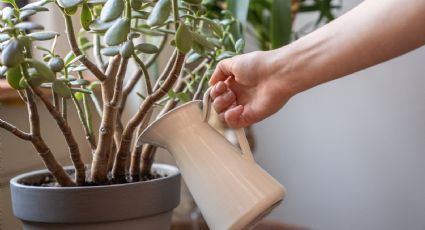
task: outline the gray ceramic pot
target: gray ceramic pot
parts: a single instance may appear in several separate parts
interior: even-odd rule
[[[26,186],[21,183],[43,177],[47,174],[47,170],[35,171],[15,177],[11,181],[12,206],[15,216],[23,222],[25,230],[77,230],[110,230],[123,229],[127,230],[140,229],[169,229],[172,211],[180,201],[180,173],[176,167],[162,164],[154,164],[153,168],[159,173],[168,175],[166,177],[149,181],[106,186],[80,187],[48,187]]]

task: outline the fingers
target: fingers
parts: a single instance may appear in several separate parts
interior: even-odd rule
[[[211,77],[210,82],[209,80],[210,85],[215,85],[217,82],[226,80],[228,77],[233,75],[231,70],[232,68],[232,59],[230,58],[231,59],[226,59],[219,62],[214,72]]]
[[[236,103],[236,97],[234,93],[230,90],[227,90],[225,93],[215,98],[213,103],[213,107],[217,113],[221,113],[226,110],[233,105],[237,104]]]
[[[240,105],[239,105],[227,110],[224,114],[224,119],[228,126],[232,127],[233,128],[239,128],[247,126],[247,124],[245,124],[243,117],[244,106]]]
[[[227,91],[227,87],[225,83],[221,81],[217,82],[212,88],[210,94],[210,96],[214,99],[219,96],[223,94]]]

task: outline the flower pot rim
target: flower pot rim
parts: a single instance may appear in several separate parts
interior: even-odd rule
[[[39,170],[28,173],[22,174],[13,178],[10,183],[13,209],[15,216],[23,221],[29,222],[52,223],[56,224],[67,223],[95,223],[136,219],[150,216],[170,211],[176,207],[180,201],[180,184],[181,178],[179,170],[173,166],[165,164],[154,164],[153,168],[160,172],[166,172],[168,176],[153,180],[122,184],[99,186],[59,187],[28,186],[20,183],[20,180],[25,180],[25,178],[36,177],[48,172],[45,170]],[[40,207],[43,207],[43,212],[40,211]]]
[[[54,186],[42,186],[26,185],[21,182],[27,178],[43,174],[47,174],[50,172],[46,169],[35,170],[28,172],[20,174],[10,179],[10,185],[21,188],[26,188],[46,190],[50,189],[55,190],[86,190],[106,188],[126,186],[135,186],[143,183],[158,182],[162,180],[166,180],[168,178],[175,177],[179,177],[180,175],[178,168],[172,165],[159,163],[154,163],[152,167],[158,169],[158,167],[162,169],[166,169],[168,173],[169,172],[173,172],[170,174],[162,177],[144,181],[133,182],[116,184],[102,185],[77,186],[68,187]],[[65,171],[73,170],[75,166],[64,166]]]

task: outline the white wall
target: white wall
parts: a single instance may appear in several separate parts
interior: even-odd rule
[[[341,79],[312,89],[296,96],[277,114],[255,126],[257,142],[256,158],[258,163],[285,185],[288,191],[287,197],[283,204],[271,214],[270,218],[277,219],[310,227],[314,229],[339,230],[344,229],[355,229],[372,230],[425,229],[425,183],[423,177],[425,173],[425,47],[406,55]],[[359,3],[359,0],[344,0],[344,11]]]

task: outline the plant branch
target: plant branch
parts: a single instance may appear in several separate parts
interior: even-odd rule
[[[175,50],[165,67],[163,71],[156,81],[155,86],[154,84],[153,91],[159,90],[158,89],[162,81],[169,76],[170,73],[176,60],[177,55],[177,51]]]
[[[32,138],[31,141],[33,145],[42,159],[46,167],[61,186],[75,186],[75,184],[70,177],[63,168],[57,161],[54,157],[51,151],[41,136],[40,131],[40,125],[39,116],[36,104],[34,101],[34,97],[30,89],[26,89],[27,97],[26,101],[29,115],[29,119]]]
[[[168,38],[168,35],[163,35],[159,43],[159,48],[158,46],[159,51],[158,52],[154,54],[146,60],[146,67],[148,68],[154,63],[165,46],[166,42]]]
[[[40,98],[47,109],[52,116],[56,121],[63,134],[68,145],[72,161],[75,167],[76,173],[76,181],[77,185],[83,185],[85,182],[85,169],[84,164],[82,160],[78,145],[75,139],[71,129],[66,121],[50,102],[49,100],[44,97],[42,91],[32,86],[31,87],[32,91]]]
[[[100,42],[100,36],[96,34],[94,34],[93,37],[93,54],[95,58],[96,63],[99,69],[101,69],[104,73],[106,70],[106,66],[102,58],[100,50],[101,45]]]
[[[24,140],[29,141],[33,138],[32,137],[31,134],[25,132],[19,129],[15,126],[7,122],[0,118],[0,127],[8,131],[13,134],[17,137]]]
[[[99,131],[98,144],[95,152],[93,158],[91,173],[91,177],[92,181],[99,184],[103,184],[107,181],[108,165],[108,161],[112,154],[112,149],[114,142],[114,124],[116,120],[117,108],[113,106],[109,103],[113,96],[114,84],[114,76],[117,76],[117,72],[119,71],[121,57],[117,54],[115,57],[111,58],[106,72],[107,77],[106,80],[101,82],[102,93],[103,107],[103,111],[101,123]]]
[[[122,99],[120,103],[118,114],[121,115],[124,109],[127,99],[129,95],[132,91],[137,83],[140,79],[143,73],[142,70],[137,70],[139,71],[136,71],[126,85],[123,90]]]
[[[123,83],[125,76],[126,71],[128,62],[128,58],[122,58],[119,67],[118,72],[116,76],[114,89],[112,98],[110,102],[111,106],[116,107],[120,101],[122,94]]]
[[[88,142],[93,153],[95,151],[96,147],[96,143],[95,138],[93,134],[90,130],[88,123],[82,108],[75,96],[76,95],[72,94],[72,99],[76,108],[77,112],[85,133],[86,139]]]
[[[125,168],[127,159],[130,152],[131,143],[133,136],[134,131],[144,118],[146,114],[156,101],[160,100],[171,88],[179,76],[185,59],[185,54],[178,52],[176,60],[173,66],[172,70],[167,78],[161,86],[155,91],[150,95],[148,95],[142,104],[139,108],[138,112],[132,117],[124,129],[120,144],[116,156],[114,164],[113,173],[113,177],[118,180],[125,180]]]
[[[137,55],[133,52],[133,57],[136,62],[141,70],[142,70],[144,78],[146,89],[148,95],[152,93],[152,86],[148,70],[145,64],[139,59]]]
[[[75,34],[73,26],[71,17],[62,12],[63,15],[66,23],[66,32],[70,46],[73,52],[77,57],[81,55],[82,55],[82,53],[79,47],[75,37]],[[83,56],[79,61],[85,65],[93,74],[93,75],[101,81],[103,81],[106,79],[106,75],[94,64],[85,56]]]
[[[130,171],[133,178],[137,175],[145,176],[149,175],[154,159],[155,153],[157,148],[153,145],[145,144],[142,151],[142,146],[136,146],[132,153],[132,159]],[[167,112],[176,107],[178,103],[178,100],[169,100],[157,116],[157,119],[162,116]],[[184,87],[184,81],[182,76],[180,76],[176,84],[173,89],[175,92],[179,92],[183,91]],[[140,166],[140,160],[142,157],[142,166]]]

